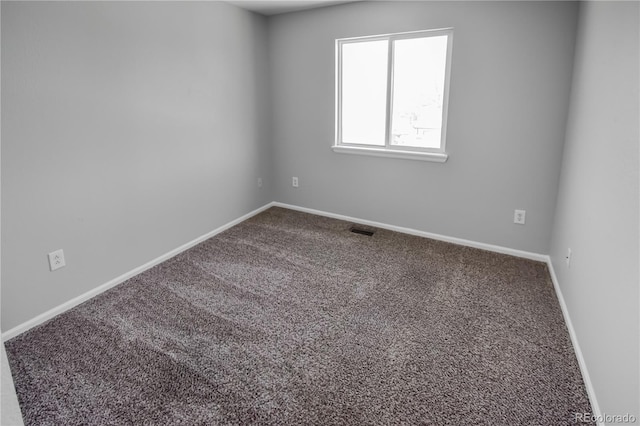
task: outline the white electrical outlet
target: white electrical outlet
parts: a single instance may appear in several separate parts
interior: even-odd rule
[[[299,184],[298,177],[292,177],[292,186],[297,188],[298,186],[299,188]]]
[[[570,267],[572,252],[570,248],[567,249],[566,264],[569,269]]]
[[[264,185],[263,184],[262,178],[258,178],[257,180],[257,184],[258,188],[260,188]]]
[[[514,213],[514,223],[524,225],[525,223],[526,210],[515,210]]]
[[[48,254],[49,263],[51,272],[52,271],[54,271],[63,267],[66,265],[64,255],[64,253],[62,249],[60,249],[55,251]]]

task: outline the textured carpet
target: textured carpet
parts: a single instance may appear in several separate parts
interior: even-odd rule
[[[26,425],[123,424],[290,424],[552,425],[575,424],[575,413],[591,412],[585,389],[545,264],[378,229],[372,237],[349,233],[350,223],[277,208],[272,208],[9,341],[6,345]]]

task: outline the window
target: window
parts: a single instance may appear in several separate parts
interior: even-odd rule
[[[449,78],[451,54],[452,28],[377,36],[336,40],[336,141],[333,149],[337,152],[419,159],[442,162],[446,161],[445,142]]]

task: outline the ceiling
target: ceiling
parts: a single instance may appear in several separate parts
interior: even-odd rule
[[[294,0],[290,1],[282,0],[235,0],[227,2],[247,10],[269,16],[284,13],[333,5],[353,2],[355,0],[345,1],[327,0],[305,1],[300,1]]]

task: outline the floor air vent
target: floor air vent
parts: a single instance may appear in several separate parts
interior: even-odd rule
[[[356,226],[352,226],[350,229],[351,232],[354,233],[367,236],[372,236],[374,233],[374,231],[369,230],[361,228]]]

